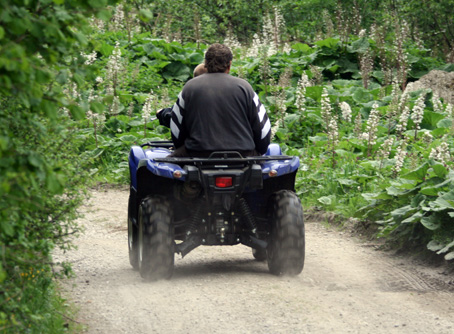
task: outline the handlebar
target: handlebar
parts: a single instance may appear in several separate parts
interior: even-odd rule
[[[168,140],[165,140],[161,141],[150,141],[146,143],[140,145],[140,147],[150,146],[151,147],[157,147],[172,148],[174,147],[173,142]]]

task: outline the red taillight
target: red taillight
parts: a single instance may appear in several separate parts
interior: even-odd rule
[[[216,187],[223,188],[231,187],[233,184],[232,177],[216,177],[215,181]]]

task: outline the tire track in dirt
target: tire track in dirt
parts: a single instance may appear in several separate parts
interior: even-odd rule
[[[450,294],[454,289],[453,287],[439,280],[435,280],[411,269],[402,269],[397,266],[382,262],[381,265],[384,269],[384,276],[387,278],[379,282],[383,287],[383,291],[412,291],[424,293],[425,292],[436,292],[439,294]]]

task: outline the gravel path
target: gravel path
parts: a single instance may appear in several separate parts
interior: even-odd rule
[[[74,241],[78,249],[65,254],[55,254],[56,259],[71,261],[77,277],[63,284],[69,297],[80,309],[77,321],[86,324],[86,333],[298,333],[454,333],[454,286],[449,282],[450,276],[443,274],[443,268],[429,268],[420,266],[407,259],[389,256],[367,243],[363,243],[346,233],[342,233],[313,222],[306,222],[306,263],[302,274],[293,278],[271,276],[265,262],[254,261],[250,249],[244,246],[199,247],[184,258],[176,255],[174,276],[170,281],[144,282],[129,264],[127,250],[127,234],[126,221],[128,192],[124,190],[100,190],[92,192],[92,198],[82,209],[85,215],[80,221],[86,232]]]

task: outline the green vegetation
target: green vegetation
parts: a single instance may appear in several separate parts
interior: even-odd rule
[[[82,82],[89,79],[89,72],[80,67],[84,59],[78,55],[81,49],[89,48],[89,44],[84,31],[87,17],[96,14],[106,18],[109,12],[99,9],[107,5],[107,1],[1,1],[0,6],[0,141],[0,333],[59,333],[66,330],[65,307],[55,288],[51,251],[55,246],[67,248],[69,235],[78,232],[74,219],[77,215],[76,210],[84,198],[83,190],[87,173],[87,160],[79,157],[73,146],[74,127],[59,111],[64,106],[70,110],[74,118],[84,116],[83,109],[63,93],[61,83],[71,72],[74,82]],[[68,270],[64,267],[62,273]]]
[[[190,7],[186,1],[126,1],[115,7],[108,1],[0,1],[0,236],[0,332],[59,333],[69,330],[64,301],[59,297],[54,279],[57,273],[70,275],[70,267],[53,264],[51,253],[55,247],[70,248],[69,237],[77,233],[77,208],[84,199],[88,179],[108,183],[127,183],[129,177],[127,159],[130,146],[152,139],[169,139],[169,131],[150,118],[157,109],[172,105],[179,91],[203,57],[207,44],[221,40],[233,48],[235,55],[232,74],[247,79],[259,94],[273,123],[273,141],[279,142],[287,154],[300,156],[302,165],[297,178],[297,192],[307,210],[314,208],[377,223],[380,234],[400,247],[428,248],[450,260],[454,258],[454,234],[453,107],[430,90],[404,91],[408,85],[433,69],[452,71],[453,17],[444,18],[453,1],[424,2],[390,1],[250,1],[194,1]],[[424,13],[424,6],[430,6],[432,18]]]

